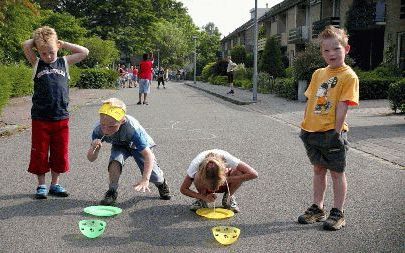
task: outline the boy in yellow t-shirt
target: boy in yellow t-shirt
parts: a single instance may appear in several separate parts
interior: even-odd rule
[[[346,165],[346,153],[348,148],[347,135],[348,127],[345,121],[348,106],[356,106],[359,102],[359,79],[353,70],[345,64],[345,57],[349,51],[348,37],[344,30],[328,25],[322,33],[318,36],[322,57],[329,66],[316,70],[313,74],[310,84],[305,94],[308,99],[303,121],[301,125],[302,130],[300,135],[311,163],[314,165],[313,188],[313,205],[307,209],[303,215],[299,216],[298,222],[302,224],[308,224],[324,220],[323,228],[329,230],[338,230],[345,225],[343,208],[347,190],[347,183],[344,170]],[[324,209],[324,200],[327,184],[327,173],[329,169],[333,184],[334,201],[333,206],[327,219]]]

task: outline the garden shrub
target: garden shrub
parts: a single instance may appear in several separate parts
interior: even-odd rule
[[[399,68],[395,66],[389,65],[383,65],[376,68],[372,71],[370,72],[375,73],[376,76],[381,78],[392,77],[401,77],[401,72]]]
[[[276,78],[274,84],[274,93],[281,97],[286,98],[292,100],[297,100],[298,92],[298,85],[297,81],[293,78]]]
[[[305,80],[310,81],[313,73],[316,69],[321,68],[326,66],[326,65],[320,53],[319,45],[314,43],[310,43],[306,45],[305,51],[298,53],[296,58],[294,59],[293,63],[294,77],[298,80]]]
[[[275,37],[271,37],[266,40],[266,43],[259,62],[258,67],[259,71],[264,72],[266,72],[275,77],[284,77],[285,75],[285,71],[284,66],[282,60],[282,56],[279,43]]]
[[[112,88],[116,88],[116,82],[118,78],[118,73],[115,71],[107,69],[86,69],[81,72],[79,81],[78,81],[76,86],[79,88],[90,89],[94,89],[105,88],[103,89]]]
[[[258,91],[261,93],[269,93],[273,92],[274,88],[273,86],[272,88],[272,79],[270,78],[270,74],[269,74],[266,72],[259,72],[258,75]]]
[[[238,64],[234,70],[234,80],[239,79],[247,79],[247,71],[244,65],[245,64]]]
[[[212,79],[211,83],[215,85],[227,85],[227,76],[214,76]]]
[[[288,78],[290,78],[294,77],[294,69],[291,65],[291,67],[287,67],[285,70],[287,79]]]
[[[219,59],[215,64],[213,68],[213,74],[216,76],[223,76],[227,75],[227,72],[226,72],[228,64],[228,61],[224,59]]]
[[[240,88],[248,90],[252,89],[253,85],[251,80],[247,79],[237,79],[239,80],[234,80],[234,84],[236,87],[240,87]]]
[[[69,83],[69,87],[76,87],[78,80],[79,82],[81,72],[84,70],[74,65],[73,65],[69,67],[69,72],[70,78]]]
[[[382,77],[378,75],[378,72],[374,71],[362,71],[357,69],[356,72],[359,78],[359,86],[360,98],[361,100],[374,99],[387,99],[389,85],[399,79],[398,77],[392,77],[388,76]]]
[[[391,84],[390,85],[388,91],[388,97],[390,104],[391,109],[396,113],[398,109],[401,113],[405,113],[405,79],[402,79],[398,81]]]
[[[9,75],[4,74],[6,70],[6,66],[1,66],[0,64],[0,73],[2,73],[0,76],[0,91],[1,89],[0,96],[0,112],[1,114],[2,110],[4,107],[8,102],[11,95],[12,87],[12,83],[11,79]]]
[[[211,62],[204,66],[204,68],[203,68],[201,77],[203,81],[210,81],[208,80],[211,75],[213,75],[213,69],[216,63],[215,62]]]
[[[0,65],[0,72],[3,80],[10,83],[11,90],[10,97],[17,97],[22,96],[31,95],[33,91],[32,69],[23,63],[7,65]],[[3,92],[3,90],[0,91]]]

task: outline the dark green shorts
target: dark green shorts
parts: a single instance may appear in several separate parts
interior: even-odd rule
[[[337,133],[336,133],[334,129],[324,132],[308,132],[304,130],[301,130],[300,137],[304,144],[306,151],[311,163],[314,165],[321,165],[328,169],[338,172],[344,172],[346,164],[346,154],[348,149],[347,132]]]

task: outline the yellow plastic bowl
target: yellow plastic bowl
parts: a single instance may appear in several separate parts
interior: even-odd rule
[[[227,226],[217,226],[212,228],[212,232],[216,240],[223,245],[229,245],[237,241],[239,237],[240,233],[240,229],[235,227]]]

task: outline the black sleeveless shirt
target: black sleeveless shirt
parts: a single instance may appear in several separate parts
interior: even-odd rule
[[[68,81],[69,77],[68,68],[65,58],[59,58],[54,62],[49,64],[40,59],[39,60],[35,71],[34,82],[34,93],[32,99],[33,105],[31,111],[31,118],[34,119],[54,121],[61,120],[69,118],[68,106],[69,98],[69,90]]]

